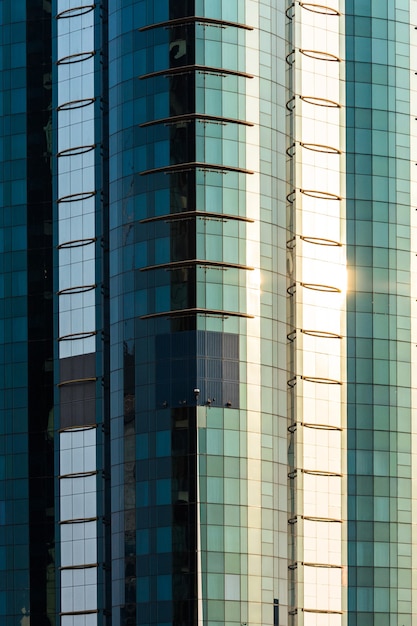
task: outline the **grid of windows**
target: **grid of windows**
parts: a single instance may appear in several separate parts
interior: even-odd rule
[[[409,1],[405,0],[384,4],[372,0],[359,4],[348,0],[346,5],[347,97],[347,176],[348,260],[350,268],[348,307],[348,456],[349,488],[348,492],[349,540],[349,624],[356,626],[375,624],[386,626],[397,621],[406,626],[412,624],[411,585],[411,552],[405,545],[410,540],[411,524],[411,479],[410,316],[410,226],[409,147],[410,109],[408,88],[410,79],[409,36]]]

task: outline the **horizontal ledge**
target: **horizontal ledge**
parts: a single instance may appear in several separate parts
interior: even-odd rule
[[[98,475],[98,470],[91,470],[93,471],[83,472],[78,472],[66,474],[58,475],[59,480],[60,479],[68,479],[79,478],[90,477],[96,475]]]
[[[343,520],[342,519],[334,518],[329,518],[313,516],[307,516],[304,515],[300,516],[303,520],[321,523],[338,523],[342,524]]]
[[[62,11],[56,15],[56,19],[60,19],[76,17],[81,16],[95,9],[96,4],[92,4],[88,5],[78,6],[71,8]]]
[[[78,384],[82,384],[91,382],[95,382],[99,379],[96,377],[86,377],[84,378],[70,379],[57,383],[57,387],[61,387]]]
[[[327,568],[334,569],[343,569],[343,565],[329,564],[321,563],[307,562],[301,561],[300,564],[301,565],[305,567]]]
[[[183,114],[150,121],[139,124],[139,127],[147,127],[160,124],[166,124],[168,125],[186,122],[199,121],[203,123],[218,123],[223,124],[234,123],[246,126],[254,126],[253,123],[238,119],[199,113],[191,113],[187,114]]]
[[[307,335],[312,336],[319,338],[340,339],[344,337],[341,335],[330,331],[318,330],[304,329],[300,329],[300,332]]]
[[[302,54],[310,58],[323,61],[334,62],[341,62],[341,59],[337,56],[331,53],[324,51],[305,49],[300,48],[299,51]]]
[[[342,478],[343,476],[344,475],[338,472],[334,472],[321,470],[319,470],[300,469],[300,472],[304,474],[321,477],[329,477]]]
[[[343,611],[330,610],[324,609],[313,609],[303,608],[299,610],[303,611],[302,612],[318,614],[341,615],[343,615]]]
[[[78,570],[87,569],[91,569],[98,568],[99,563],[88,563],[90,564],[76,565],[64,566],[60,566],[59,569],[61,571]]]
[[[66,520],[60,520],[59,523],[60,525],[73,524],[77,524],[94,522],[99,520],[99,519],[96,515],[95,517],[83,518],[77,518]]]
[[[140,80],[162,76],[170,77],[169,76],[195,72],[213,74],[220,76],[234,76],[251,79],[255,77],[251,74],[244,72],[222,68],[193,64],[170,68],[153,72],[139,76]]]
[[[93,191],[89,191],[76,193],[63,196],[57,199],[57,203],[67,203],[87,200],[95,196],[97,192],[94,189]]]
[[[317,423],[318,424],[312,423],[300,422],[300,426],[303,427],[313,429],[322,430],[337,431],[342,432],[343,428],[336,426],[327,424]]]
[[[305,381],[314,383],[319,384],[339,385],[343,385],[342,384],[339,380],[324,377],[306,376],[302,375],[301,374],[300,379]]]
[[[83,52],[77,53],[63,57],[56,61],[56,65],[63,65],[72,64],[85,61],[95,56],[96,52],[94,51],[87,51]]]
[[[196,308],[183,309],[149,314],[140,316],[140,319],[149,319],[165,317],[184,317],[194,315],[203,315],[219,317],[239,317],[249,319],[253,319],[255,316],[249,314],[222,310],[200,308],[194,307]]]
[[[87,339],[97,335],[97,331],[85,331],[83,332],[73,333],[61,336],[57,338],[58,343],[59,342],[64,341],[74,341],[83,339]]]
[[[176,261],[144,267],[139,270],[142,272],[161,269],[172,270],[180,269],[188,267],[203,266],[207,268],[224,269],[239,269],[253,271],[254,267],[238,264],[215,261],[196,259],[188,259],[186,260]]]
[[[320,430],[333,431],[337,431],[342,432],[343,428],[327,424],[319,423],[294,422],[286,429],[292,434],[296,432],[298,426],[313,429]]]
[[[176,164],[147,170],[140,172],[140,176],[159,173],[171,173],[187,171],[187,170],[191,171],[197,169],[205,171],[213,171],[222,173],[233,172],[251,175],[255,172],[246,169],[223,165],[198,162],[188,162],[186,163]]]
[[[196,16],[186,16],[188,17],[177,18],[149,25],[139,28],[139,32],[143,32],[159,28],[167,28],[196,23],[204,25],[210,25],[222,27],[234,27],[247,30],[253,30],[253,27],[245,24],[212,18]]]
[[[299,283],[301,287],[315,291],[319,291],[329,293],[341,293],[342,291],[340,288],[333,286],[323,284],[309,283],[301,282]]]
[[[309,521],[321,523],[343,523],[343,520],[335,518],[330,518],[311,516],[299,515],[297,515],[287,520],[290,525],[297,523],[297,520],[300,519],[304,521]]]
[[[58,434],[77,432],[81,431],[85,431],[97,429],[98,425],[97,423],[89,423],[91,424],[79,425],[73,425],[65,427],[58,429]]]
[[[92,98],[87,98],[69,101],[57,106],[56,110],[59,112],[62,111],[72,110],[76,109],[83,108],[92,104],[96,101],[96,97],[90,97]]]
[[[318,153],[335,154],[340,155],[343,153],[339,149],[331,146],[320,144],[310,143],[304,142],[300,142],[300,146],[311,151],[320,152]]]
[[[59,291],[57,293],[58,296],[65,295],[74,295],[88,292],[94,290],[97,286],[97,284],[92,284],[90,285],[82,285],[71,287],[66,288]]]
[[[288,478],[292,480],[296,478],[298,472],[309,475],[321,477],[329,477],[342,478],[343,474],[336,472],[327,471],[321,470],[313,470],[297,468],[287,474]]]
[[[56,156],[59,158],[64,157],[68,157],[81,155],[89,152],[93,150],[98,144],[91,144],[89,145],[83,145],[65,149],[57,153]]]
[[[201,211],[186,211],[175,213],[141,219],[139,223],[146,223],[162,221],[167,221],[165,222],[184,220],[197,218],[202,219],[210,219],[224,221],[233,220],[254,223],[255,220],[250,218],[229,214],[211,212]]]
[[[85,615],[98,614],[100,610],[96,609],[92,609],[90,610],[81,611],[65,612],[60,612],[59,615],[62,616],[78,616]]]
[[[333,8],[323,5],[313,3],[299,2],[300,7],[301,7],[312,12],[318,13],[323,15],[334,16],[341,16],[340,12]]]
[[[301,235],[299,236],[302,241],[316,245],[320,245],[330,247],[343,247],[343,244],[335,240],[331,240],[331,239],[312,236]]]
[[[305,96],[299,95],[300,99],[305,102],[312,105],[325,107],[330,108],[341,108],[341,104],[340,104],[335,101],[330,100],[325,98],[314,96]]]
[[[80,239],[63,242],[55,247],[59,250],[64,249],[68,249],[86,246],[94,243],[97,241],[97,237],[92,237],[90,238]]]
[[[300,192],[305,195],[315,198],[325,200],[333,200],[340,201],[342,200],[341,196],[338,195],[330,192],[318,190],[304,189],[300,189]]]

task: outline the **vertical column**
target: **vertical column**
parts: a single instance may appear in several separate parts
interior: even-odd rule
[[[61,626],[94,626],[105,623],[106,592],[105,587],[106,531],[105,428],[106,409],[104,380],[105,358],[103,345],[104,333],[98,333],[106,316],[103,303],[105,267],[103,257],[105,227],[103,162],[105,131],[100,91],[103,87],[102,20],[106,10],[93,4],[75,6],[68,0],[57,0],[55,7],[56,46],[55,95],[57,138],[55,157],[56,234],[58,363],[57,386],[59,397],[58,427],[59,431],[59,513],[61,562],[59,573]]]
[[[416,72],[410,72],[410,79],[410,201],[410,265],[411,341],[411,405],[413,416],[417,408],[417,209],[417,76]],[[417,620],[417,476],[417,429],[412,419],[411,447],[412,469],[411,475],[412,485],[411,497],[412,527],[411,543],[412,549],[412,562],[411,567],[412,575],[411,616],[412,620]],[[417,59],[417,3],[410,2],[410,58]]]
[[[338,626],[344,622],[344,569],[346,561],[344,538],[345,461],[344,457],[345,401],[345,296],[346,282],[344,202],[343,76],[343,65],[340,54],[343,25],[340,2],[334,1],[324,6],[311,3],[299,3],[288,10],[287,15],[291,23],[293,42],[287,58],[291,76],[293,92],[287,105],[292,119],[290,140],[287,150],[293,186],[288,196],[290,218],[288,239],[290,319],[292,326],[288,335],[293,376],[288,381],[293,409],[289,428],[291,515],[289,520],[291,553],[290,578],[294,593],[290,613],[293,624]]]

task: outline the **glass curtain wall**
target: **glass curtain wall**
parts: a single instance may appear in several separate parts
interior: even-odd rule
[[[344,124],[343,3],[336,0],[322,5],[302,3],[289,6],[287,13],[290,44],[286,58],[290,91],[287,103],[289,138],[287,149],[289,177],[288,204],[288,250],[289,372],[288,387],[290,412],[289,439],[289,492],[290,498],[289,541],[290,624],[339,626],[345,623],[346,597],[345,516],[346,512],[345,457],[346,416],[345,409],[346,259],[344,189]]]
[[[412,515],[412,425],[411,366],[415,342],[411,342],[411,284],[410,261],[414,256],[412,221],[415,208],[410,203],[410,159],[416,160],[410,153],[410,136],[414,135],[414,113],[410,107],[410,87],[415,78],[410,53],[410,33],[415,37],[408,0],[385,3],[369,0],[360,4],[346,0],[347,142],[347,231],[349,278],[348,303],[348,362],[349,584],[349,626],[400,624],[406,626],[413,624],[411,531]]]
[[[270,322],[260,325],[261,302],[267,306],[275,289],[272,264],[265,295],[261,299],[259,170],[258,131],[254,129],[259,120],[259,55],[250,55],[259,46],[254,28],[259,24],[260,4],[248,2],[248,14],[244,3],[168,2],[155,3],[144,0],[110,10],[110,116],[111,341],[115,367],[112,372],[112,478],[114,487],[123,489],[123,501],[113,498],[113,522],[119,533],[113,577],[114,624],[130,624],[260,623],[273,618],[285,593],[274,590],[275,529],[273,484],[277,455],[272,380],[263,397],[261,391],[261,335],[267,344],[272,339]],[[270,198],[264,196],[264,226],[271,223]],[[275,173],[263,179],[270,189]],[[263,494],[260,481],[265,477],[267,485]]]

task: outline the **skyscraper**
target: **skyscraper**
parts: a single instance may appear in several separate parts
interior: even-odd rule
[[[416,0],[325,0],[325,4],[260,0],[130,0],[84,4],[77,0],[0,0],[1,60],[0,390],[0,622],[6,626],[223,626],[413,626],[416,610],[415,464],[416,313],[416,92],[415,82]]]

